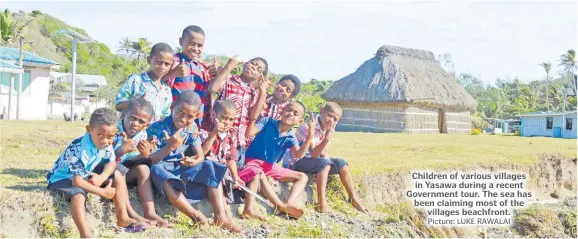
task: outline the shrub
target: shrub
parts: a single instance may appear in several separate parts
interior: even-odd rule
[[[482,133],[481,129],[474,128],[473,130],[472,128],[472,133],[470,134],[475,135],[481,135]]]

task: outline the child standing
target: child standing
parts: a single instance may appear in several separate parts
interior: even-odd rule
[[[172,114],[168,117],[151,125],[147,130],[147,134],[155,139],[158,150],[149,156],[153,164],[151,171],[152,180],[156,188],[162,195],[166,196],[171,203],[193,220],[207,225],[207,220],[205,216],[190,205],[189,200],[194,202],[208,197],[214,213],[214,224],[234,232],[241,232],[240,228],[232,222],[225,209],[225,202],[221,186],[221,182],[225,173],[226,167],[220,163],[210,160],[204,160],[197,127],[195,123],[201,103],[199,96],[193,91],[183,91],[172,105]],[[195,156],[192,155],[197,152]]]
[[[241,74],[237,76],[230,76],[231,71],[241,64],[234,57],[229,60],[225,66],[209,84],[208,89],[208,93],[217,93],[217,100],[229,99],[236,105],[236,112],[235,119],[230,130],[232,135],[237,152],[237,166],[244,166],[245,153],[247,146],[246,130],[250,119],[250,112],[257,103],[259,97],[263,97],[263,103],[265,97],[260,95],[258,90],[251,86],[256,82],[261,80],[261,88],[266,88],[265,76],[268,72],[268,63],[264,58],[257,57],[246,63]],[[256,120],[257,113],[253,116]]]
[[[327,153],[327,147],[335,130],[335,126],[342,116],[342,110],[340,106],[333,102],[327,102],[321,111],[319,117],[313,120],[318,122],[314,128],[314,135],[306,157],[302,158],[291,156],[288,152],[284,156],[283,163],[284,167],[300,172],[311,174],[317,174],[316,179],[318,203],[317,210],[321,212],[329,212],[329,207],[326,200],[326,188],[328,175],[339,174],[341,181],[345,188],[349,196],[349,200],[356,209],[362,212],[368,211],[361,203],[359,198],[356,193],[352,182],[351,175],[346,162],[342,159],[329,157]],[[310,125],[302,125],[297,131],[297,139],[302,143],[306,142],[310,134],[312,129]]]
[[[64,194],[65,199],[71,202],[71,213],[81,237],[91,237],[91,231],[86,219],[85,206],[87,193],[92,193],[114,201],[117,219],[117,226],[124,227],[128,232],[141,231],[148,227],[146,223],[141,223],[129,217],[127,209],[128,194],[125,177],[116,169],[115,155],[112,145],[116,132],[117,116],[113,110],[106,108],[99,108],[92,113],[85,135],[76,139],[67,147],[54,164],[53,168],[47,175],[48,189],[59,191]]]
[[[126,170],[126,179],[128,184],[136,184],[139,197],[143,204],[144,208],[144,216],[146,219],[153,220],[159,225],[163,227],[170,227],[169,223],[156,214],[153,198],[152,184],[150,180],[150,159],[148,158],[151,153],[154,142],[149,141],[145,129],[149,127],[151,119],[153,115],[153,106],[147,101],[141,98],[135,98],[128,101],[128,105],[122,113],[118,126],[119,133],[115,139],[114,144],[115,153],[117,158],[117,163],[123,165]],[[136,215],[136,211],[128,203],[128,210],[131,215]]]
[[[314,132],[311,130],[309,135],[305,141],[300,147],[292,130],[293,127],[303,122],[303,115],[305,111],[305,107],[299,102],[291,102],[284,109],[280,120],[275,120],[268,117],[263,118],[255,124],[251,121],[247,130],[247,138],[256,135],[254,140],[247,150],[245,167],[239,172],[239,176],[248,186],[251,191],[256,192],[261,183],[268,187],[268,182],[263,180],[267,175],[282,182],[293,182],[287,202],[281,202],[276,194],[266,193],[264,190],[265,195],[279,210],[288,214],[292,217],[297,218],[302,216],[303,210],[296,207],[295,202],[298,196],[304,191],[308,177],[303,173],[294,171],[274,165],[281,159],[283,154],[288,149],[297,157],[304,156],[306,152]],[[254,211],[253,205],[256,198],[247,192],[245,206],[242,216],[246,218],[251,218],[255,217],[261,219]],[[312,129],[315,127],[315,120],[309,122]]]
[[[150,67],[149,71],[129,76],[120,88],[116,98],[116,110],[122,112],[128,105],[128,100],[135,98],[143,98],[150,102],[153,106],[154,112],[152,123],[170,115],[170,106],[172,102],[172,97],[170,87],[160,79],[168,73],[173,62],[172,56],[173,52],[170,46],[165,43],[157,43],[152,48],[150,54],[147,58]]]
[[[202,122],[205,118],[204,112],[210,112],[211,103],[212,101],[211,94],[207,93],[207,88],[212,77],[216,75],[216,70],[218,66],[215,59],[213,64],[209,66],[201,60],[201,58],[205,43],[205,34],[202,28],[194,25],[190,25],[183,29],[179,42],[183,52],[174,54],[174,63],[170,72],[163,78],[172,88],[173,101],[177,99],[181,92],[188,90],[194,90],[200,96],[202,105],[199,110],[200,117],[195,121],[200,128]]]

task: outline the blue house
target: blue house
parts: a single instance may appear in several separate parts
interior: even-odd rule
[[[553,112],[544,113],[540,112],[517,115],[521,119],[520,135],[524,137],[541,136],[557,138],[568,138],[577,139],[577,111],[570,111],[565,113],[558,112],[552,113]]]

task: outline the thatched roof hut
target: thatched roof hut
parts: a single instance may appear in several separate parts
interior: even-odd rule
[[[333,101],[339,103],[344,109],[344,114],[339,126],[340,130],[348,130],[382,132],[418,132],[439,133],[469,132],[471,128],[471,112],[476,106],[475,100],[456,81],[454,77],[446,72],[435,59],[432,52],[393,46],[383,46],[378,49],[374,57],[366,61],[353,73],[335,82],[322,96],[326,101]]]

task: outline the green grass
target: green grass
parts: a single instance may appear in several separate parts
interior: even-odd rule
[[[493,165],[506,163],[511,164],[527,164],[535,162],[536,156],[540,153],[559,153],[567,157],[576,157],[576,139],[529,138],[513,136],[481,135],[387,134],[355,133],[337,133],[329,147],[328,151],[330,155],[343,158],[348,161],[353,174],[370,173],[397,172],[406,170],[430,168],[434,169],[470,166],[478,164]],[[27,191],[45,188],[45,175],[64,148],[75,138],[85,133],[84,125],[88,122],[77,122],[73,123],[53,120],[51,121],[0,121],[0,157],[2,162],[0,166],[0,185],[5,189]]]

